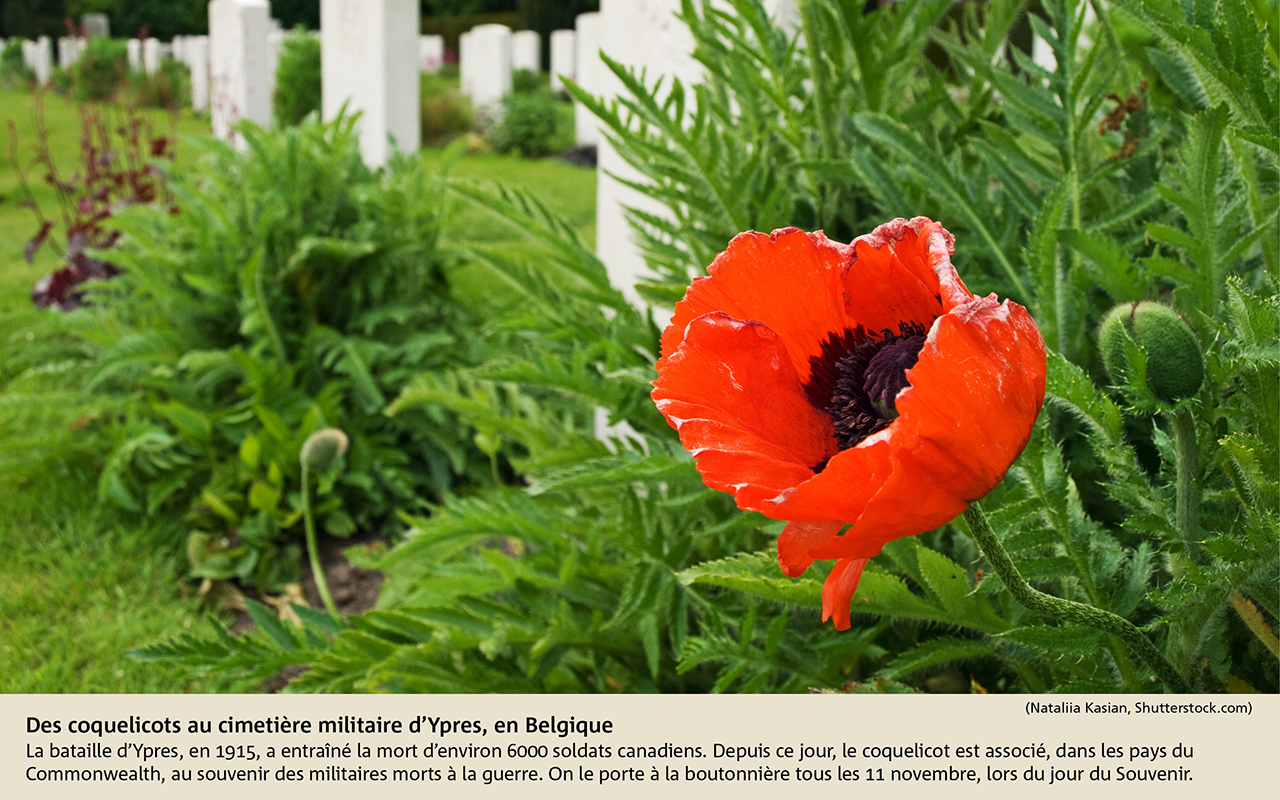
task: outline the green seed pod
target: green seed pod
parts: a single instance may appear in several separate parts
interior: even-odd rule
[[[1146,384],[1151,393],[1164,402],[1172,403],[1195,394],[1203,383],[1204,367],[1201,348],[1193,332],[1172,308],[1153,301],[1120,304],[1107,313],[1099,329],[1099,349],[1108,374],[1114,382],[1122,382],[1128,370],[1123,331],[1146,352]]]
[[[348,438],[344,432],[335,428],[327,428],[316,432],[307,439],[301,450],[300,462],[313,472],[323,472],[333,467],[346,452],[348,445]]]

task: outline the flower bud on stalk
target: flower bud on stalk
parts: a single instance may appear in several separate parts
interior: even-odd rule
[[[1146,351],[1146,386],[1158,399],[1171,404],[1197,393],[1204,380],[1204,364],[1200,346],[1193,332],[1172,308],[1153,301],[1118,304],[1104,318],[1099,330],[1099,348],[1107,371],[1113,382],[1122,382],[1128,369],[1123,332]]]
[[[310,471],[323,472],[332,468],[345,453],[349,443],[348,438],[344,432],[335,428],[328,428],[316,432],[307,439],[301,450],[300,461]]]
[[[1175,525],[1182,538],[1187,556],[1198,563],[1201,559],[1200,503],[1197,431],[1191,407],[1177,402],[1195,395],[1204,382],[1204,364],[1200,344],[1193,333],[1173,308],[1151,301],[1119,304],[1105,316],[1099,331],[1099,346],[1106,369],[1114,382],[1122,382],[1128,369],[1124,332],[1146,353],[1145,384],[1156,398],[1175,407],[1167,412],[1176,450]]]
[[[336,466],[347,449],[349,441],[345,433],[337,428],[327,428],[316,432],[305,441],[300,453],[303,510],[305,530],[310,562],[317,589],[327,610],[334,619],[341,621],[342,617],[329,591],[319,555],[310,500],[309,471],[324,472]]]

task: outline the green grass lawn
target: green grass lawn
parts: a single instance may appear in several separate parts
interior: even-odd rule
[[[595,245],[596,189],[595,169],[574,166],[554,159],[525,160],[506,155],[486,154],[463,157],[452,169],[453,178],[484,183],[500,182],[507,186],[524,188],[532,193],[553,211],[566,218],[590,247]],[[458,197],[451,205],[452,213],[442,241],[447,245],[485,245],[501,243],[508,249],[508,254],[517,253],[523,248],[522,235],[514,226]],[[455,295],[463,302],[476,307],[483,313],[493,313],[519,303],[521,299],[515,290],[505,294],[495,290],[507,285],[504,281],[474,279],[490,268],[485,263],[466,261],[456,267],[450,276]],[[423,156],[432,164],[443,164],[444,150],[426,149]]]
[[[238,689],[220,675],[193,678],[182,669],[135,661],[126,652],[164,636],[210,624],[192,584],[184,580],[186,569],[182,532],[113,515],[97,508],[93,466],[69,466],[38,475],[0,476],[0,692],[206,692]],[[43,246],[31,265],[23,257],[23,247],[40,226],[33,212],[20,204],[24,199],[13,164],[7,156],[0,165],[0,347],[14,346],[33,310],[30,297],[34,282],[60,266],[55,250]],[[595,172],[552,160],[526,161],[510,156],[465,156],[455,166],[453,175],[526,187],[556,211],[566,216],[589,242],[594,242]],[[68,176],[76,168],[81,128],[76,107],[52,95],[45,102],[45,119],[51,149]],[[519,233],[459,199],[446,238],[454,243],[505,242],[519,248]],[[31,116],[32,97],[24,92],[0,91],[0,122],[13,120],[18,161],[28,166],[37,142]],[[209,132],[208,121],[187,115],[178,120],[178,171],[195,167]],[[43,170],[28,167],[28,180],[45,215],[57,219],[54,190],[43,182]],[[467,297],[467,271],[484,267],[463,264],[455,273],[463,300],[487,307],[519,298]],[[0,425],[14,424],[4,413],[5,380],[14,377],[0,374]],[[440,163],[444,151],[425,150],[428,163]],[[168,129],[167,114],[149,114],[156,125]]]
[[[185,569],[181,550],[171,544],[182,539],[132,522],[106,519],[95,510],[93,476],[67,472],[0,480],[0,692],[163,692],[208,691],[230,688],[215,676],[193,682],[182,670],[145,664],[127,657],[126,650],[172,632],[209,623],[181,579]],[[0,121],[12,124],[0,173],[0,316],[8,322],[0,330],[15,331],[14,323],[33,313],[30,295],[36,280],[60,266],[56,250],[43,246],[29,265],[22,249],[40,227],[36,215],[21,204],[26,198],[12,160],[15,154],[43,213],[57,222],[54,241],[66,241],[53,188],[44,181],[44,169],[31,165],[37,143],[31,94],[6,90],[0,93]],[[48,143],[65,177],[77,171],[82,121],[74,105],[52,94],[43,101]],[[197,161],[208,122],[188,116],[176,120],[178,168],[188,168]],[[166,113],[146,114],[158,131],[168,132],[171,121]]]

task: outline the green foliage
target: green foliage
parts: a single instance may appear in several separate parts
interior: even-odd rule
[[[309,114],[320,111],[321,103],[321,55],[319,39],[300,28],[284,40],[276,73],[273,106],[277,124],[285,126],[297,125]]]
[[[141,108],[159,108],[176,111],[190,106],[190,73],[185,65],[175,59],[165,59],[160,61],[160,68],[153,74],[137,71],[128,72],[119,88],[118,100],[125,104]]]
[[[532,94],[537,93],[543,89],[543,83],[540,74],[531,70],[526,69],[514,70],[511,77],[512,88],[511,92],[515,94]]]
[[[129,276],[119,284],[101,287],[87,313],[48,319],[40,335],[61,351],[68,386],[114,402],[101,403],[89,427],[112,442],[98,482],[101,499],[133,512],[151,515],[191,512],[189,554],[195,576],[244,579],[268,590],[296,578],[296,534],[300,533],[299,452],[308,435],[324,427],[341,427],[352,437],[347,472],[320,483],[316,511],[332,533],[347,535],[357,528],[392,531],[394,510],[486,474],[469,434],[437,407],[422,407],[393,420],[380,413],[386,404],[420,373],[468,362],[479,342],[461,332],[469,320],[452,302],[437,241],[444,209],[438,193],[428,189],[437,179],[410,157],[398,159],[384,172],[370,171],[361,161],[350,117],[324,125],[313,119],[278,134],[245,127],[246,153],[219,145],[201,170],[172,184],[182,213],[151,207],[134,208],[119,220],[127,244],[111,253]],[[11,362],[7,367],[19,374],[35,365]]]
[[[24,63],[22,49],[24,40],[20,37],[11,37],[0,52],[0,87],[7,89],[27,88],[35,79],[34,71]]]
[[[127,57],[127,43],[123,40],[100,37],[88,39],[77,60],[68,70],[70,81],[70,96],[79,102],[108,100],[114,96],[126,73]]]
[[[551,154],[557,129],[556,101],[546,92],[531,92],[514,92],[503,98],[501,114],[490,138],[495,150],[501,153],[514,151],[527,158],[536,158]]]
[[[470,99],[461,94],[455,81],[449,81],[437,76],[424,73],[420,77],[421,113],[421,130],[423,143],[429,145],[441,145],[458,136],[469,132],[476,126]]]
[[[631,209],[630,218],[652,274],[639,288],[654,303],[669,305],[738,231],[795,225],[845,240],[895,216],[931,215],[957,235],[956,261],[974,292],[996,292],[1030,307],[1049,345],[1047,408],[1009,477],[982,501],[993,529],[1022,575],[1041,591],[1131,620],[1195,690],[1280,689],[1280,669],[1261,632],[1279,613],[1280,388],[1277,298],[1276,56],[1266,4],[1147,2],[1092,3],[1099,19],[1086,27],[1083,0],[1049,0],[1025,22],[1055,56],[1049,69],[1007,43],[1022,4],[1011,0],[953,8],[943,0],[909,0],[866,12],[863,3],[803,3],[797,36],[772,27],[759,0],[733,0],[730,8],[688,0],[681,11],[707,79],[693,87],[607,62],[624,88],[615,104],[569,89],[601,119],[617,151],[641,176],[628,183],[664,206],[663,213]],[[211,643],[206,636],[166,645],[171,656],[245,665],[290,652],[310,668],[293,690],[506,691],[756,691],[845,690],[1152,691],[1152,673],[1119,638],[1035,615],[1015,602],[960,522],[891,543],[868,565],[853,601],[855,630],[840,634],[819,622],[821,565],[797,580],[781,576],[771,549],[782,525],[736,509],[726,495],[706,490],[672,430],[647,400],[660,333],[649,317],[628,305],[570,226],[524,192],[453,182],[451,191],[519,229],[522,246],[476,244],[468,254],[486,281],[521,300],[487,327],[507,337],[503,354],[474,367],[421,374],[387,397],[394,420],[425,407],[444,407],[476,431],[481,451],[508,454],[509,485],[446,498],[376,565],[388,574],[378,609],[326,634],[312,623],[271,645],[271,632]],[[1205,380],[1180,406],[1181,422],[1149,391],[1139,343],[1122,336],[1129,388],[1109,390],[1092,335],[1107,307],[1156,298],[1171,302],[1205,347]],[[592,435],[605,423],[628,425],[606,444]]]

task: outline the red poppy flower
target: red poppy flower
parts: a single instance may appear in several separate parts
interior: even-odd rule
[[[892,221],[845,246],[797,229],[739,234],[709,268],[709,277],[694,279],[665,333],[652,398],[693,455],[708,487],[733,493],[739,506],[788,523],[778,541],[780,565],[787,576],[799,576],[817,559],[837,559],[823,589],[824,620],[834,617],[837,629],[849,628],[850,602],[865,564],[886,542],[942,526],[997,485],[1028,441],[1045,395],[1046,359],[1043,339],[1025,307],[969,293],[950,262],[955,238],[938,223],[919,217]]]

